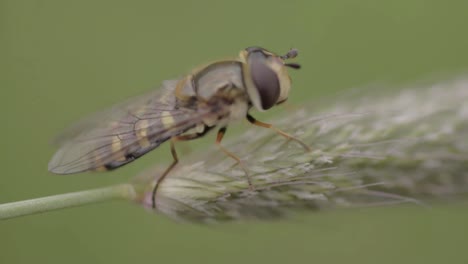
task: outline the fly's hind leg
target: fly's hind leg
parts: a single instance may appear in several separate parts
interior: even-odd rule
[[[239,157],[234,154],[221,145],[221,142],[227,129],[227,127],[223,127],[219,129],[217,134],[216,143],[221,150],[227,155],[233,159],[236,160],[236,164],[233,165],[235,166],[239,165],[245,173],[249,187],[250,190],[254,190],[254,188],[247,170],[244,164]]]
[[[289,140],[293,140],[300,144],[307,152],[311,152],[311,148],[305,143],[299,139],[275,127],[271,124],[262,122],[257,120],[249,114],[247,114],[246,118],[251,124],[262,127],[271,129],[277,133],[278,134],[284,137]]]
[[[170,143],[171,153],[173,158],[173,162],[171,164],[157,180],[152,192],[152,208],[156,209],[156,196],[157,190],[159,186],[164,179],[169,173],[176,165],[178,162],[178,158],[177,153],[175,149],[175,142],[178,141],[185,141],[192,140],[198,138],[202,136],[208,132],[209,128],[205,128],[203,132],[190,134],[182,135],[171,138]]]
[[[178,158],[174,143],[176,141],[175,138],[172,138],[170,142],[171,153],[173,158],[173,162],[171,164],[156,181],[156,183],[154,187],[153,186],[152,197],[152,208],[155,209],[156,207],[156,196],[157,190],[159,186],[164,179],[169,173],[176,165],[178,162]]]

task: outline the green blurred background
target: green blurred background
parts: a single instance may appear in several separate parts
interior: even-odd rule
[[[109,174],[88,174],[69,176],[50,175],[46,168],[54,149],[48,142],[67,125],[85,115],[158,85],[164,79],[180,76],[196,65],[220,58],[235,56],[241,48],[258,44],[281,54],[293,46],[301,50],[297,61],[303,64],[303,70],[291,73],[295,82],[291,98],[292,106],[309,103],[349,88],[381,83],[397,86],[422,80],[436,80],[462,73],[468,68],[468,1],[406,0],[380,1],[363,0],[335,1],[324,0],[310,1],[90,1],[12,1],[0,0],[0,75],[1,161],[0,203],[102,186],[122,182],[155,163],[167,164],[171,159],[166,145],[133,164]],[[123,202],[111,202],[0,222],[0,263],[268,263],[468,263],[468,219],[467,202],[436,205],[430,210],[414,206],[346,210],[304,214],[292,219],[267,223],[260,222],[236,223],[208,226],[178,224],[164,217],[149,213],[137,206]],[[191,146],[192,150],[207,147],[214,139],[212,135]],[[239,125],[237,131],[245,129],[247,125]],[[281,107],[275,114],[288,110]]]

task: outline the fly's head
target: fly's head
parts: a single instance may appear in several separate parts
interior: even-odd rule
[[[253,106],[260,111],[264,111],[287,100],[291,86],[291,79],[286,68],[299,69],[300,65],[296,63],[287,63],[286,60],[297,57],[298,53],[297,49],[291,49],[286,55],[278,55],[259,47],[250,47],[240,52],[240,59],[243,63],[243,74],[246,87],[247,93]]]

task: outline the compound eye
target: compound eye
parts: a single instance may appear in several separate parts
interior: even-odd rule
[[[276,104],[278,99],[280,95],[280,84],[276,73],[263,62],[265,60],[252,60],[250,64],[251,77],[256,88],[259,94],[260,99],[262,106],[264,110],[268,109],[272,107]]]

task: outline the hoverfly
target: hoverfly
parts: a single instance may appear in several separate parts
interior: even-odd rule
[[[299,142],[304,148],[309,149],[306,144],[267,123],[260,122],[250,115],[249,111],[252,107],[260,111],[264,111],[287,100],[291,85],[291,79],[286,68],[299,69],[300,65],[296,63],[285,63],[286,60],[296,57],[298,53],[296,49],[291,49],[287,54],[280,56],[260,47],[250,47],[241,51],[237,59],[217,61],[197,69],[181,79],[164,81],[161,88],[100,113],[95,117],[83,121],[72,128],[70,133],[59,140],[60,147],[51,160],[48,167],[49,171],[58,174],[69,174],[90,171],[106,171],[118,168],[135,160],[169,140],[173,161],[156,182],[153,191],[153,209],[156,205],[155,198],[157,189],[159,185],[177,163],[178,159],[174,145],[176,141],[192,140],[200,137],[218,126],[216,142],[221,150],[240,164],[241,160],[220,144],[230,121],[246,118],[251,124],[272,129],[282,136]]]

